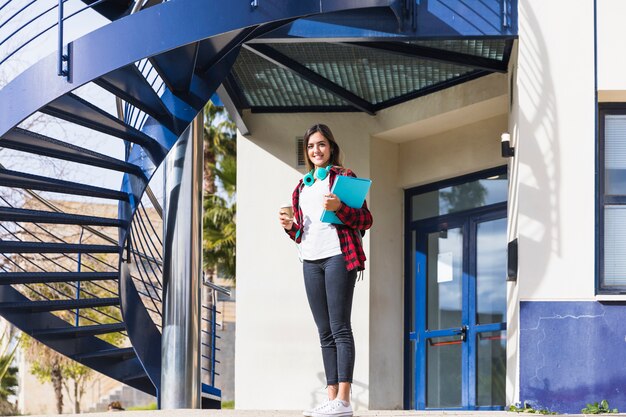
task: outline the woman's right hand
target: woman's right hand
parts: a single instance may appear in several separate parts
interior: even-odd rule
[[[286,214],[280,211],[279,216],[279,221],[282,227],[287,230],[291,230],[292,227],[294,222],[293,219]]]

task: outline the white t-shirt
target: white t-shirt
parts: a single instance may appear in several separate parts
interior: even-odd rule
[[[341,248],[337,232],[333,224],[320,221],[323,210],[324,196],[329,193],[329,175],[323,180],[316,180],[312,187],[305,186],[300,193],[299,202],[303,217],[302,221],[303,233],[301,243],[302,258],[305,260],[315,260],[322,259],[341,254]]]

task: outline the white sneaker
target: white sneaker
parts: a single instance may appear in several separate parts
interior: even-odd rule
[[[350,403],[338,399],[334,399],[336,400],[329,401],[321,407],[314,409],[311,417],[353,417],[353,411]]]
[[[331,401],[328,399],[327,399],[322,402],[322,403],[311,409],[309,409],[302,412],[303,416],[308,417],[313,417],[313,413],[319,409],[321,409],[326,406],[327,403]]]

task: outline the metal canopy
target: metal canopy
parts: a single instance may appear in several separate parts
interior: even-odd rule
[[[506,72],[513,41],[512,36],[497,38],[409,40],[400,38],[352,41],[309,39],[291,40],[284,43],[272,37],[263,43],[257,40],[244,46],[233,68],[228,87],[229,93],[237,103],[238,110],[249,109],[254,112],[361,111],[372,114],[381,109],[485,75],[495,72]]]

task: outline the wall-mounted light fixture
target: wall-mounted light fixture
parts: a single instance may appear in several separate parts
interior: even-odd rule
[[[515,148],[511,146],[510,138],[510,134],[508,133],[502,133],[501,136],[501,153],[503,158],[506,158],[515,156]]]

